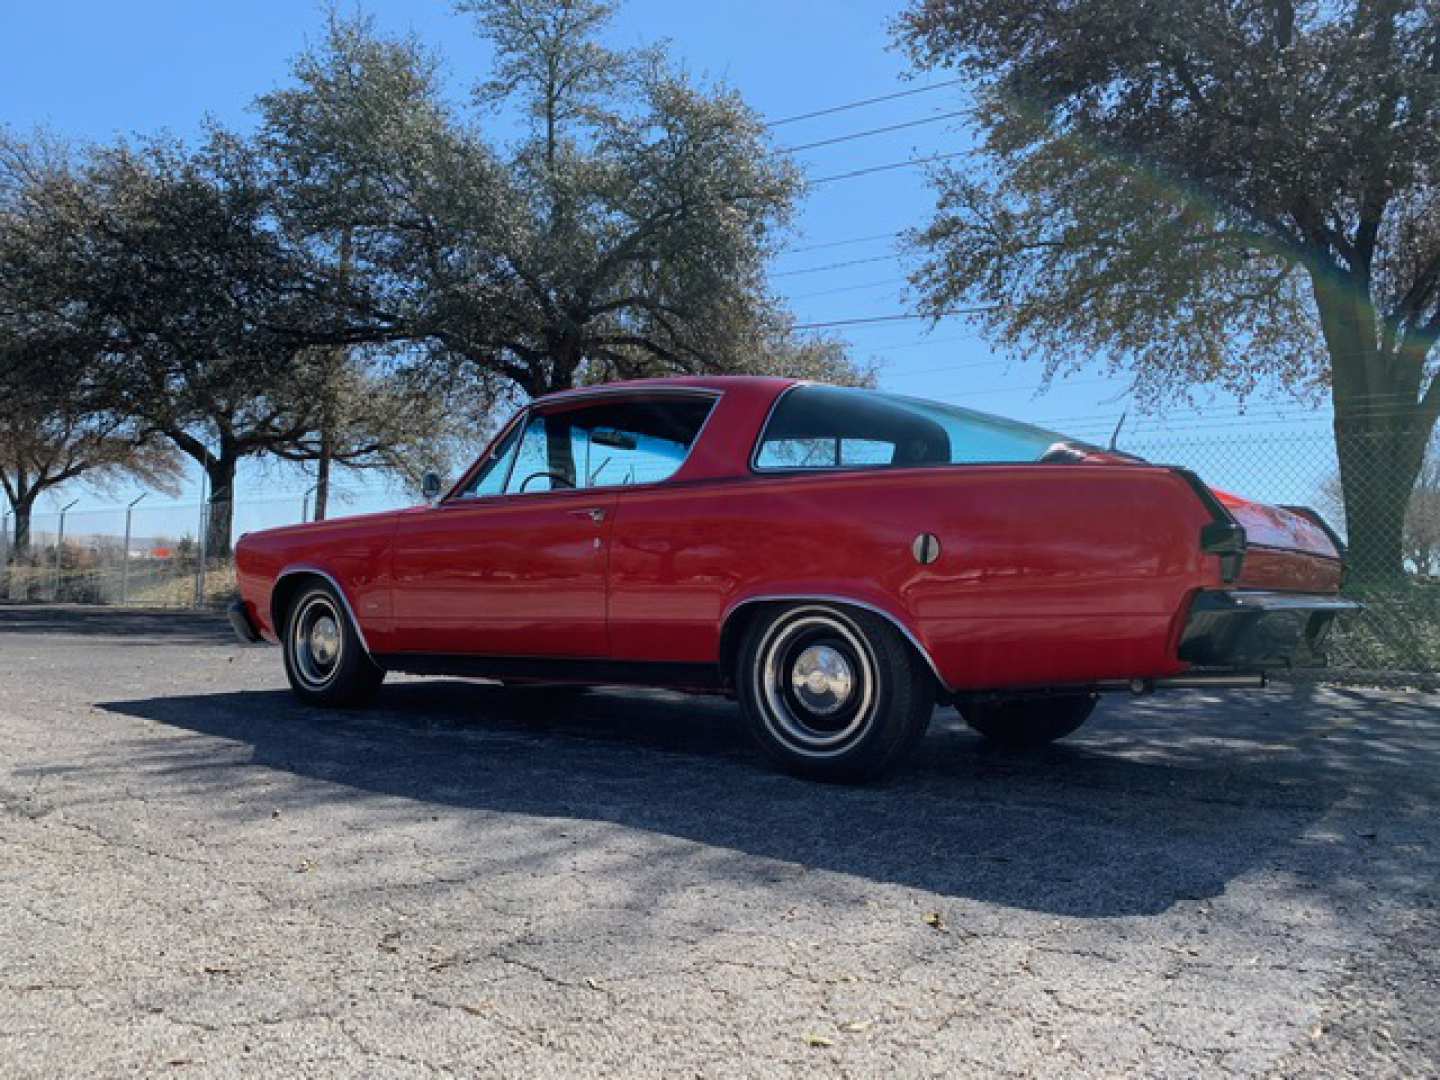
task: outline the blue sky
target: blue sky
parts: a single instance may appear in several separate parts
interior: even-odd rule
[[[286,81],[289,58],[321,32],[323,10],[303,0],[250,0],[243,4],[140,0],[125,4],[87,0],[41,4],[8,0],[0,6],[0,123],[24,131],[41,124],[66,137],[101,140],[130,132],[191,134],[207,113],[232,126],[247,127],[254,96]],[[628,0],[610,33],[615,45],[636,45],[669,38],[673,55],[693,72],[731,84],[762,114],[779,119],[945,80],[944,74],[906,81],[906,60],[890,46],[888,26],[900,4],[857,0],[730,0],[720,3]],[[805,202],[793,248],[773,264],[773,284],[803,323],[906,313],[905,258],[896,253],[893,233],[925,222],[934,205],[921,170],[912,167],[816,186]],[[932,329],[917,321],[883,323],[847,330],[857,356],[882,362],[882,386],[1044,423],[1096,439],[1128,407],[1125,379],[1094,370],[1072,374],[1041,396],[1039,367],[1011,361],[954,319]],[[413,30],[444,55],[456,97],[488,71],[488,48],[444,0],[371,0],[363,7],[388,31]],[[971,139],[961,119],[949,119],[796,154],[810,176],[819,177],[965,148]],[[786,147],[932,117],[965,108],[958,87],[947,87],[774,128],[776,145]],[[253,467],[240,477],[241,496],[304,490],[306,482],[297,475],[264,475]],[[75,490],[83,506],[112,506],[123,493],[96,494]],[[1192,414],[1178,409],[1168,423],[1176,433],[1194,434]],[[1216,394],[1203,413],[1234,416],[1234,401]],[[1258,420],[1294,407],[1261,405],[1251,411]]]

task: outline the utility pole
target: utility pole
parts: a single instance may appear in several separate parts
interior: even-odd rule
[[[148,491],[140,495],[129,503],[126,510],[124,537],[124,546],[122,554],[122,575],[120,601],[122,606],[126,605],[128,601],[128,583],[131,539],[132,531],[131,527],[133,510],[139,503],[147,497]]]
[[[60,510],[56,548],[55,571],[55,583],[51,602],[58,602],[60,595],[65,521],[66,515],[71,508],[78,503],[79,499],[71,501]]]

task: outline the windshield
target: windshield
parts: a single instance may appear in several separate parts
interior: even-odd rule
[[[763,469],[1038,462],[1060,447],[1095,448],[1060,433],[957,406],[870,390],[804,384],[785,393],[773,411],[757,447],[755,467]]]

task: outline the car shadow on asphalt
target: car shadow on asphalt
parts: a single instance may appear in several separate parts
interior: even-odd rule
[[[904,885],[944,895],[1075,917],[1149,915],[1218,895],[1249,869],[1291,861],[1305,877],[1312,828],[1339,800],[1404,799],[1430,799],[1434,787],[1411,776],[1417,752],[1438,764],[1430,725],[1420,737],[1404,702],[1379,715],[1370,697],[1315,699],[1314,689],[1298,687],[1257,697],[1184,695],[1107,705],[1075,740],[1029,755],[997,753],[966,730],[952,710],[940,710],[915,762],[886,783],[860,789],[820,785],[773,773],[748,744],[736,707],[727,701],[650,691],[598,691],[576,697],[452,681],[389,683],[374,708],[342,714],[309,709],[281,691],[236,692],[101,703],[100,708],[250,747],[244,767],[218,768],[213,740],[167,745],[153,763],[187,783],[213,784],[216,807],[259,766],[323,783],[290,784],[297,806],[372,794],[414,800],[425,807],[595,821],[669,836],[749,858],[723,860],[733,875],[763,880],[778,864]],[[1395,872],[1370,860],[1366,876]]]

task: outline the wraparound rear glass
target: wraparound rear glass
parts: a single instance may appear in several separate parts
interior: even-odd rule
[[[928,465],[1037,462],[1061,447],[1092,449],[1088,445],[1056,432],[968,409],[870,390],[804,384],[786,392],[775,407],[758,442],[753,463],[758,470],[888,467],[908,467]]]

